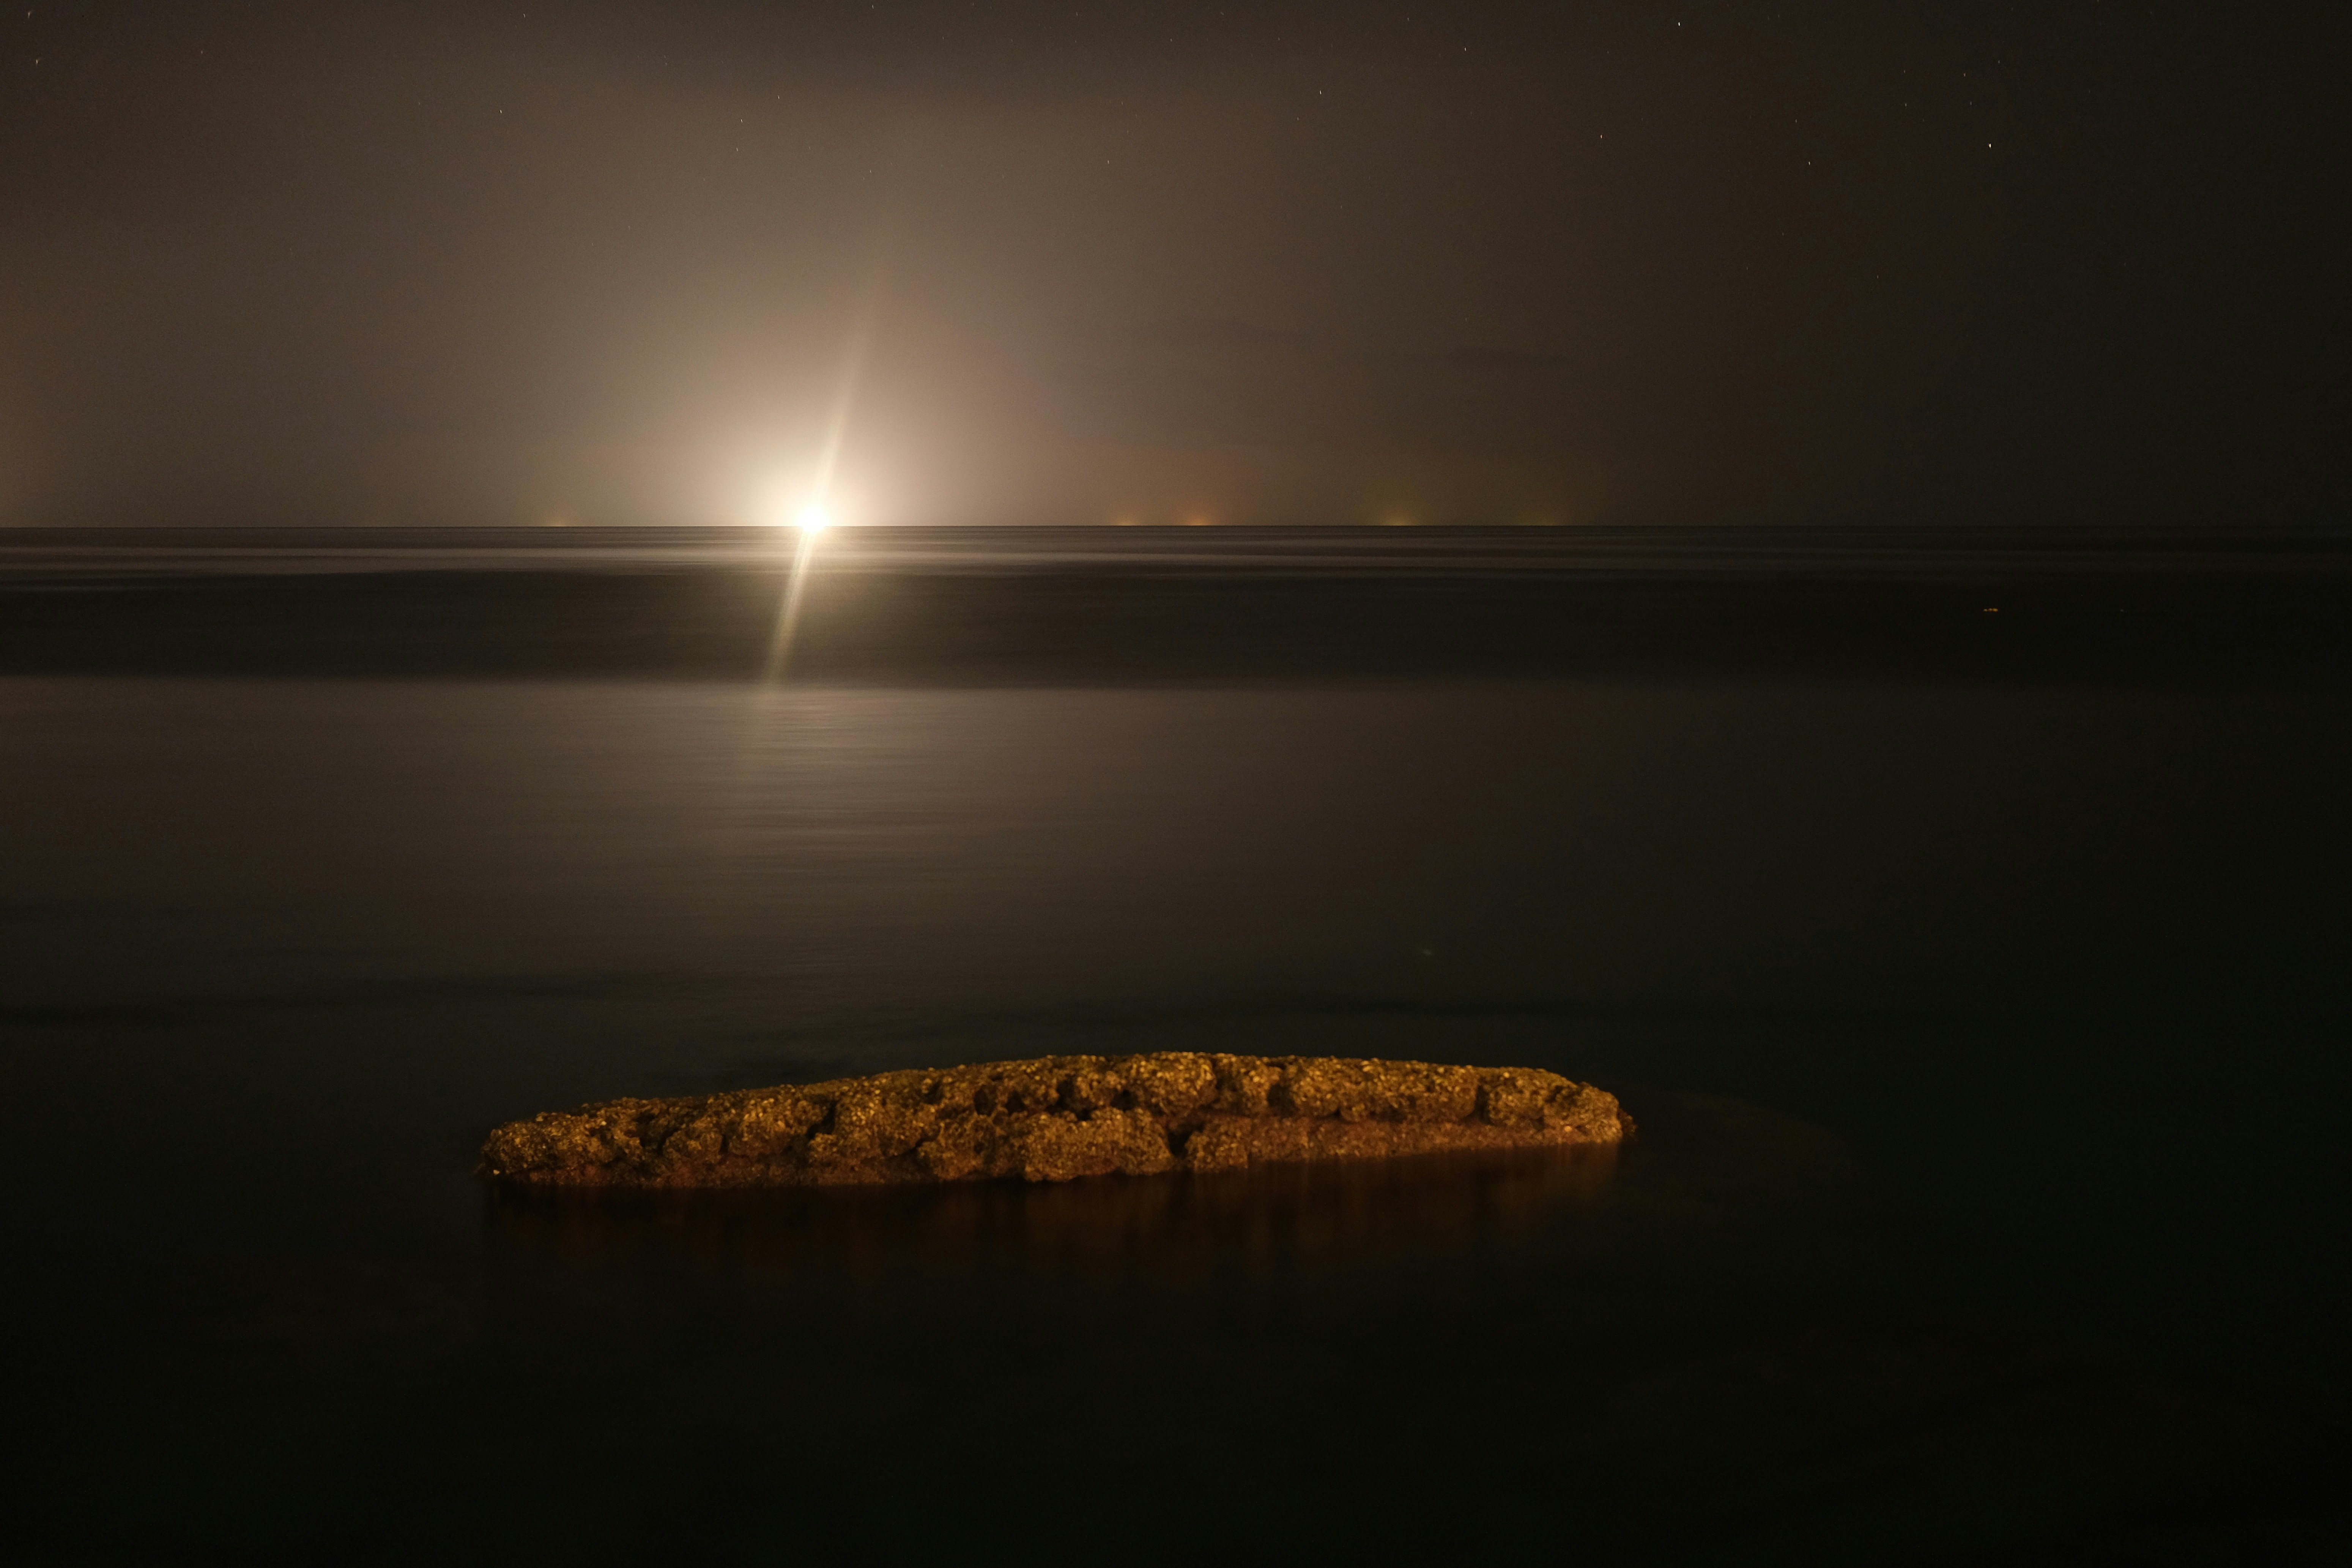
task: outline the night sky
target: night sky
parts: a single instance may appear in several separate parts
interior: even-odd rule
[[[2282,522],[2334,520],[2346,500],[2344,110],[2351,9],[2053,5],[1163,5],[903,4],[112,5],[37,3],[0,32],[0,523],[609,523],[769,521],[807,492],[839,427],[832,502],[845,521],[940,523]]]

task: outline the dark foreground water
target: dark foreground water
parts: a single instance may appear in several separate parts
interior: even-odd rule
[[[1041,1561],[1355,1560],[1401,1551],[1538,1561],[2333,1563],[2352,1555],[2347,1107],[2352,1107],[2352,597],[2328,540],[2038,555],[1890,536],[1804,554],[1684,538],[1643,553],[1470,539],[1076,542],[982,536],[819,575],[783,680],[762,684],[781,581],[772,562],[631,540],[517,560],[275,540],[42,542],[0,567],[0,1058],[11,1551],[47,1560],[910,1562],[1017,1551]],[[1622,1155],[952,1190],[618,1202],[498,1199],[468,1175],[481,1134],[498,1121],[617,1093],[675,1093],[1055,1051],[1181,1047],[1545,1065],[1619,1090],[1642,1128]]]

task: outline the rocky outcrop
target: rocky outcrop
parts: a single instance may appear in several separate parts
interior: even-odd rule
[[[1612,1094],[1547,1071],[1343,1058],[1158,1053],[1126,1057],[1069,1056],[940,1069],[913,1069],[824,1083],[679,1099],[614,1100],[508,1124],[492,1132],[483,1151],[481,1174],[499,1182],[549,1186],[707,1187],[924,1183],[1015,1177],[1041,1183],[1114,1173],[1240,1170],[1260,1163],[1388,1158],[1443,1152],[1617,1143],[1631,1127]]]

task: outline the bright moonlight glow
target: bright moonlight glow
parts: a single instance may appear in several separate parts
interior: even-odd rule
[[[796,526],[805,535],[814,535],[822,532],[830,526],[832,521],[828,512],[820,505],[811,504],[800,510],[795,520]]]

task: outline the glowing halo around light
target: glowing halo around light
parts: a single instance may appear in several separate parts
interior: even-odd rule
[[[811,500],[791,514],[791,527],[796,531],[796,540],[761,683],[771,686],[783,679],[800,614],[803,597],[821,536],[835,521],[829,509],[819,501]]]

